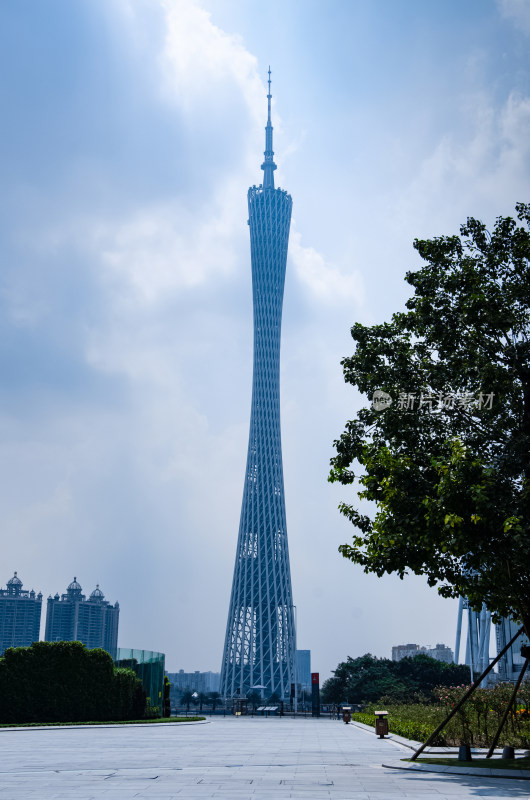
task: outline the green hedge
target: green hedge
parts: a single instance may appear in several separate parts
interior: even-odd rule
[[[417,742],[424,742],[432,733],[436,727],[427,724],[415,721],[405,720],[390,716],[389,719],[389,732]],[[352,713],[352,719],[375,728],[375,717],[373,713]],[[433,745],[442,746],[446,743],[443,735],[439,735]]]
[[[145,698],[140,681],[132,670],[115,668],[110,654],[101,649],[88,650],[81,642],[37,642],[29,647],[9,648],[0,660],[0,723],[40,722],[72,722],[140,719],[145,715]]]
[[[513,684],[499,683],[490,688],[477,689],[472,697],[449,722],[445,722],[443,729],[433,744],[437,746],[451,746],[463,744],[479,747],[489,746],[496,731],[503,717],[513,691]],[[440,704],[389,704],[383,701],[371,704],[362,712],[351,715],[355,720],[373,726],[374,722],[374,711],[381,708],[388,711],[389,728],[390,732],[417,741],[424,742],[440,723],[445,721],[449,712],[463,695],[468,687],[441,687],[439,694]],[[498,742],[499,748],[508,745],[520,748],[528,748],[530,744],[530,683],[521,684],[516,711],[509,715]]]
[[[187,717],[177,716],[176,717],[151,719],[144,718],[136,720],[118,720],[61,722],[44,723],[40,722],[22,723],[0,723],[0,729],[7,729],[15,727],[25,727],[32,728],[36,727],[71,726],[104,726],[113,725],[117,726],[147,724],[165,724],[204,721],[207,719],[202,716],[191,716]]]

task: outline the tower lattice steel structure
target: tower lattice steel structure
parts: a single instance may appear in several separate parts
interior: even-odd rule
[[[251,187],[248,192],[254,315],[254,356],[252,401],[248,453],[233,581],[221,672],[221,694],[226,697],[242,696],[256,688],[267,697],[275,693],[281,698],[288,697],[295,678],[295,630],[286,523],[280,425],[280,347],[282,308],[292,200],[287,192],[274,187],[273,132],[271,121],[271,93],[269,68],[268,93],[268,114],[263,169],[263,185]]]

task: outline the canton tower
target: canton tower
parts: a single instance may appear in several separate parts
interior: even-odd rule
[[[274,694],[281,698],[289,697],[295,678],[295,630],[286,523],[280,425],[280,347],[282,308],[292,201],[288,193],[274,186],[273,129],[271,122],[271,80],[268,70],[268,105],[262,185],[251,187],[248,192],[254,323],[254,353],[252,399],[248,451],[238,541],[221,672],[220,693],[225,697],[244,696],[256,689],[266,698]]]

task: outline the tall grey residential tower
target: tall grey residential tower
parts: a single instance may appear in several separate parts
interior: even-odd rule
[[[39,640],[42,598],[42,594],[22,589],[23,584],[15,571],[13,578],[8,581],[6,590],[0,588],[0,657],[8,647],[28,646]]]
[[[281,698],[287,698],[296,679],[295,655],[296,647],[292,592],[287,537],[280,426],[280,347],[282,308],[292,200],[288,193],[274,186],[273,131],[271,120],[271,98],[269,69],[268,113],[263,168],[263,184],[249,188],[248,197],[254,316],[254,355],[252,400],[248,452],[234,573],[221,671],[220,693],[225,697],[244,696],[250,691],[258,689],[266,698],[274,693]]]
[[[45,635],[45,641],[80,641],[90,649],[101,647],[109,652],[112,657],[116,658],[117,648],[119,613],[119,604],[112,605],[107,601],[98,584],[87,600],[82,593],[82,588],[75,578],[67,587],[67,592],[60,597],[58,593],[53,598],[48,596]]]

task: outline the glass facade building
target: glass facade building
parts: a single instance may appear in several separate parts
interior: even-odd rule
[[[112,657],[116,658],[119,617],[119,603],[112,605],[107,601],[98,585],[88,598],[82,594],[82,588],[74,576],[74,581],[68,585],[66,593],[61,596],[48,597],[45,634],[45,641],[81,641],[87,648],[91,649],[100,647],[108,651]]]
[[[288,698],[296,677],[295,650],[295,631],[285,507],[280,422],[280,346],[283,296],[292,203],[289,193],[274,186],[273,131],[271,120],[270,70],[269,72],[268,112],[263,169],[263,184],[249,188],[248,198],[254,317],[254,354],[252,400],[248,452],[234,573],[221,670],[220,693],[225,697],[245,696],[249,691],[258,690],[266,697],[276,694],[280,698]]]
[[[42,594],[22,589],[23,584],[16,571],[13,577],[8,581],[6,589],[0,589],[0,657],[10,647],[28,646],[39,640],[42,599]]]
[[[116,666],[132,669],[142,681],[142,685],[147,697],[148,703],[153,706],[157,706],[161,707],[162,703],[165,668],[165,654],[153,651],[124,648],[118,648],[115,662]]]

